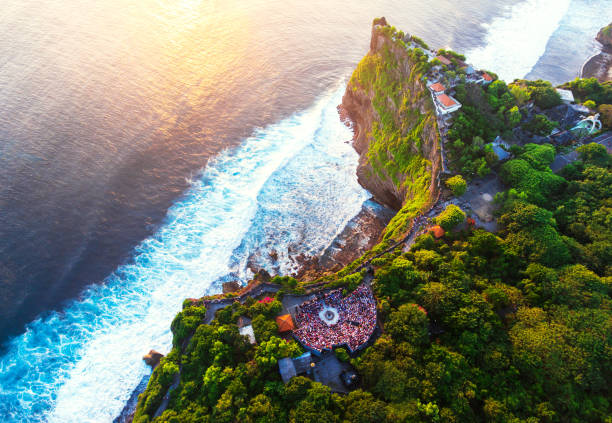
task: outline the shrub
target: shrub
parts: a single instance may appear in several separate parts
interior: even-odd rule
[[[569,87],[578,99],[585,102],[590,100],[597,104],[608,104],[612,103],[612,84],[609,82],[601,83],[595,78],[590,78],[582,79],[578,78],[564,85],[564,87]]]
[[[175,346],[180,344],[183,340],[201,324],[206,314],[206,309],[203,305],[199,307],[195,306],[191,306],[178,313],[171,325],[171,329],[174,335],[173,342]]]
[[[588,100],[583,103],[584,106],[592,110],[596,108],[597,106],[595,102],[591,100]]]
[[[558,122],[551,121],[544,115],[538,114],[530,121],[523,125],[523,128],[531,132],[536,135],[543,136],[549,135],[553,129],[559,126]]]
[[[339,361],[346,362],[350,361],[350,357],[346,349],[344,348],[338,348],[334,350],[335,354]]]
[[[560,96],[553,87],[536,87],[531,90],[531,97],[534,101],[537,106],[543,109],[548,109],[554,107],[562,103]]]
[[[464,194],[467,188],[467,183],[461,175],[455,175],[447,180],[446,183],[447,187],[452,190],[453,194],[458,197]]]
[[[576,150],[580,155],[581,160],[589,164],[593,164],[600,167],[604,167],[609,165],[611,159],[606,149],[603,145],[595,143],[591,143],[578,147]]]
[[[520,158],[521,158],[529,162],[532,167],[539,170],[547,170],[549,165],[553,162],[556,154],[554,147],[550,144],[544,144],[540,145],[534,144],[526,144],[524,151]]]
[[[453,204],[449,204],[446,208],[440,215],[435,218],[435,223],[441,226],[444,230],[449,230],[466,220],[466,215],[461,208]]]

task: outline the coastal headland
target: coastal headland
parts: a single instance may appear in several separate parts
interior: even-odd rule
[[[358,181],[395,214],[383,228],[379,220],[358,215],[329,249],[300,275],[272,277],[263,270],[245,287],[212,296],[186,299],[172,324],[173,349],[157,364],[133,411],[127,408],[119,420],[140,423],[191,422],[412,422],[511,421],[516,422],[607,421],[612,412],[608,380],[612,379],[611,288],[609,206],[612,165],[608,113],[612,108],[612,85],[579,78],[556,88],[548,81],[517,80],[507,84],[490,71],[474,69],[461,54],[446,50],[432,51],[423,40],[391,27],[383,17],[373,21],[370,49],[354,71],[343,98],[339,113],[354,130],[353,145],[359,154]],[[366,251],[350,263],[345,262],[365,247]]]
[[[612,81],[612,22],[611,24],[601,29],[598,33],[596,39],[602,45],[601,52],[590,58],[583,66],[581,73],[581,78],[596,78],[601,82]]]

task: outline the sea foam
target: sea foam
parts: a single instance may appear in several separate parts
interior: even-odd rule
[[[508,7],[504,14],[490,22],[482,25],[486,29],[485,45],[467,52],[466,57],[474,66],[495,72],[503,80],[510,82],[517,78],[523,78],[533,67],[544,53],[549,39],[558,27],[562,19],[568,11],[571,0],[527,0]]]
[[[119,414],[132,391],[149,371],[140,358],[151,348],[167,353],[171,345],[170,323],[185,297],[196,297],[219,290],[214,282],[229,274],[246,277],[248,257],[270,257],[271,248],[281,251],[276,271],[292,271],[295,265],[287,251],[290,245],[295,254],[320,252],[358,211],[370,195],[358,185],[355,175],[358,156],[347,141],[353,135],[339,120],[336,108],[344,91],[341,86],[308,109],[269,127],[257,131],[238,148],[223,153],[211,161],[185,194],[168,212],[164,223],[155,235],[141,243],[134,252],[132,262],[120,267],[100,285],[93,285],[60,313],[53,313],[29,324],[25,333],[11,340],[4,356],[0,358],[0,420],[4,422],[110,422]],[[259,264],[270,268],[270,263],[260,259]]]

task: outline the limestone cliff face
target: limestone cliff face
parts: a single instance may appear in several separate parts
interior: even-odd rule
[[[603,45],[607,47],[612,48],[612,22],[611,24],[601,29],[597,35],[596,39]]]
[[[437,177],[440,167],[439,136],[432,101],[422,76],[423,59],[419,60],[407,47],[404,35],[390,28],[383,17],[374,21],[369,52],[360,63],[349,83],[343,98],[342,107],[352,122],[354,133],[353,146],[360,155],[357,174],[360,184],[371,192],[378,201],[398,210],[411,201],[426,202],[435,196],[437,189]]]

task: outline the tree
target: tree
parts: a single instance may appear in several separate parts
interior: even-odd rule
[[[427,340],[427,333],[428,319],[426,313],[414,304],[403,304],[395,311],[390,314],[388,321],[385,325],[385,329],[392,337],[397,342],[407,342],[416,345],[424,344]]]
[[[530,93],[528,89],[520,86],[518,85],[511,85],[510,87],[510,91],[516,100],[518,105],[518,106],[522,106],[526,104],[530,99],[531,97]]]
[[[360,390],[356,390],[349,393],[344,399],[345,413],[344,420],[353,423],[373,423],[384,422],[387,420],[386,415],[386,407],[385,403],[379,400],[375,399],[371,393]]]
[[[583,103],[584,106],[592,110],[596,109],[597,106],[595,102],[591,100],[588,100]]]
[[[457,206],[453,204],[449,204],[442,213],[434,219],[436,224],[440,225],[444,230],[449,230],[466,220],[466,213]]]
[[[611,158],[606,149],[603,145],[595,143],[590,143],[579,147],[575,150],[580,154],[580,157],[585,163],[592,164],[599,167],[604,167],[609,166],[612,162]]]
[[[535,169],[544,171],[549,169],[549,165],[553,162],[556,154],[555,148],[550,144],[544,144],[540,145],[531,143],[524,146],[524,151],[519,158],[526,160]]]
[[[252,325],[255,336],[257,341],[261,343],[269,340],[270,338],[278,333],[278,328],[275,322],[262,314],[261,314],[254,317],[252,321]]]
[[[515,254],[530,262],[539,262],[548,266],[559,266],[568,262],[570,258],[568,249],[556,229],[556,225],[551,212],[536,206],[519,201],[513,201],[506,211],[498,220],[502,228],[502,233],[506,234],[505,245]]]
[[[522,119],[522,115],[518,107],[514,106],[514,107],[510,108],[507,113],[507,119],[509,126],[513,128],[517,126],[518,126]]]
[[[561,98],[559,94],[552,86],[543,86],[541,87],[533,87],[531,90],[530,96],[534,101],[537,106],[543,109],[549,109],[558,105],[562,104]]]
[[[462,196],[465,192],[467,188],[467,184],[461,175],[455,175],[447,180],[446,183],[447,187],[452,190],[453,194],[457,197]]]
[[[565,185],[566,181],[560,176],[553,173],[549,170],[536,170],[525,158],[519,158],[507,162],[502,165],[500,174],[502,181],[510,187],[514,188],[519,192],[523,192],[527,197],[529,201],[539,205],[544,205],[549,203],[551,197],[560,192]],[[543,163],[538,161],[544,159],[538,154],[526,158],[535,163]]]
[[[553,129],[559,126],[558,122],[554,122],[549,120],[545,115],[538,114],[530,121],[524,124],[523,128],[531,132],[536,135],[543,136],[549,135]]]
[[[299,355],[301,351],[300,347],[294,342],[288,342],[273,335],[268,341],[261,342],[257,347],[255,355],[255,361],[261,368],[268,371],[274,369],[277,365],[279,359],[287,357],[295,357]]]
[[[605,83],[601,83],[595,78],[587,78],[585,79],[577,78],[574,80],[564,85],[572,90],[575,96],[582,101],[592,101],[597,104],[612,104],[612,86],[609,82]]]
[[[171,329],[174,335],[173,342],[175,346],[178,345],[192,332],[202,323],[206,313],[206,310],[204,306],[189,306],[177,314],[171,325]]]

